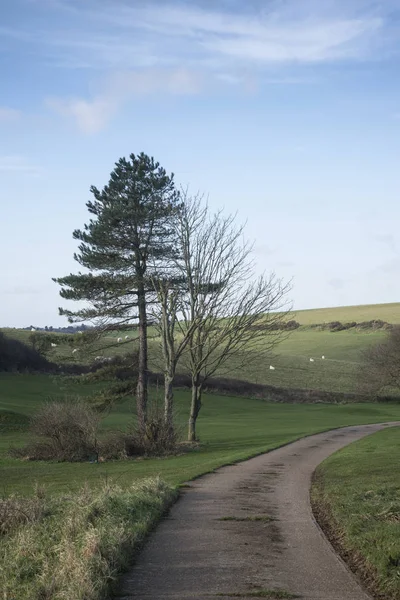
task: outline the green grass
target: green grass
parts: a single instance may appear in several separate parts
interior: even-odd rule
[[[295,331],[277,347],[275,355],[264,361],[263,366],[258,361],[253,366],[249,365],[243,370],[233,364],[228,376],[244,379],[257,383],[289,388],[312,389],[340,392],[356,392],[358,385],[358,374],[362,361],[362,352],[370,346],[379,343],[384,339],[388,332],[380,331],[361,332],[357,331],[347,331],[335,332],[300,329]],[[272,371],[268,369],[270,364],[276,368]],[[310,358],[314,358],[314,362],[310,362]]]
[[[278,346],[273,356],[255,364],[246,365],[244,369],[234,359],[217,374],[239,379],[243,379],[256,383],[288,388],[314,389],[337,392],[357,392],[358,382],[358,374],[362,360],[362,352],[367,348],[385,339],[387,332],[383,330],[354,330],[334,332],[309,329],[309,325],[337,320],[342,322],[353,321],[358,322],[379,319],[394,323],[400,323],[400,303],[389,304],[357,306],[307,310],[297,312],[292,316],[301,323],[302,327],[291,333],[289,337]],[[95,354],[111,356],[125,353],[134,349],[136,343],[131,340],[127,343],[117,344],[116,340],[120,336],[124,338],[126,332],[103,337],[105,346],[115,345],[102,351],[98,349]],[[56,362],[62,359],[85,361],[89,358],[79,353],[72,355],[71,347],[61,345],[49,352],[49,358]],[[149,346],[150,368],[155,371],[162,371],[161,349],[157,340],[150,340]],[[31,331],[13,330],[6,330],[7,334],[27,342]],[[274,371],[268,369],[270,364],[276,367]],[[310,362],[310,358],[314,358],[316,362]],[[154,335],[152,329],[149,334]],[[323,354],[326,358],[321,360]]]
[[[400,454],[400,428],[393,428],[376,433],[350,445],[328,458],[318,467],[312,491],[312,498],[316,513],[321,521],[352,565],[359,570],[375,591],[387,600],[400,600],[400,476],[399,472]]]
[[[0,438],[0,471],[1,491],[7,494],[14,492],[31,494],[35,482],[46,485],[50,491],[59,492],[79,488],[85,482],[98,485],[108,479],[115,479],[123,487],[130,484],[135,479],[158,475],[173,485],[178,485],[225,464],[233,463],[272,449],[310,434],[342,426],[400,419],[400,405],[355,404],[341,405],[297,405],[275,404],[256,399],[211,395],[206,394],[197,429],[202,443],[198,450],[168,458],[90,464],[30,462],[14,459],[7,456],[9,445],[23,445],[27,439],[26,433],[20,430],[3,433]],[[60,393],[59,380],[44,376],[2,374],[0,378],[0,409],[28,416],[34,413],[46,395]],[[133,399],[115,406],[103,423],[103,429],[125,429],[132,421]],[[178,391],[176,395],[177,419],[182,426],[186,426],[189,403],[189,392]],[[62,384],[61,392],[70,394],[90,391],[88,387],[70,383]]]
[[[124,490],[113,484],[95,490],[85,487],[78,492],[60,497],[50,497],[38,492],[32,499],[7,498],[0,501],[0,531],[2,538],[0,553],[0,587],[3,600],[42,600],[46,598],[80,600],[103,600],[108,597],[117,574],[129,567],[135,552],[139,549],[145,537],[175,498],[176,492],[157,478],[137,483]]]
[[[385,304],[360,305],[337,307],[304,310],[294,311],[293,318],[298,321],[301,325],[307,325],[334,321],[347,322],[357,321],[357,323],[365,321],[375,320],[379,319],[394,324],[400,323],[400,303],[387,303]]]

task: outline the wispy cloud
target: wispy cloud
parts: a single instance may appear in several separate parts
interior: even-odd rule
[[[386,246],[392,253],[396,253],[396,246],[395,237],[391,234],[373,234],[373,239],[377,242]]]
[[[55,23],[48,31],[3,27],[1,34],[42,45],[44,56],[65,66],[126,69],[151,66],[202,65],[218,69],[231,67],[239,61],[245,65],[262,66],[281,64],[306,64],[366,57],[376,49],[376,38],[384,33],[385,15],[378,7],[376,2],[351,0],[318,2],[307,0],[272,0],[268,3],[242,3],[245,8],[238,12],[236,4],[217,1],[207,10],[203,3],[191,2],[160,2],[156,1],[124,3],[120,0],[60,0],[46,4],[47,14],[59,13]]]
[[[60,68],[85,69],[106,81],[109,89],[114,85],[115,73],[124,73],[125,82],[118,81],[115,89],[100,92],[90,98],[52,98],[47,103],[62,115],[73,117],[84,132],[93,133],[100,130],[127,100],[138,94],[160,93],[181,94],[195,93],[218,86],[236,86],[255,92],[258,83],[303,84],[307,79],[298,68],[340,61],[366,59],[377,54],[377,50],[386,38],[387,21],[382,2],[375,0],[300,0],[271,0],[267,3],[262,0],[241,3],[218,0],[214,2],[174,0],[136,0],[129,3],[115,0],[29,0],[30,10],[42,11],[46,19],[38,19],[36,28],[30,22],[2,25],[0,35],[16,44],[34,47],[35,55],[47,64]],[[47,30],[40,27],[43,22],[49,23]]]
[[[341,290],[345,288],[347,282],[345,279],[336,277],[327,281],[328,285],[334,289],[335,290]]]
[[[139,71],[120,73],[114,75],[108,79],[104,90],[90,100],[79,98],[62,99],[58,98],[49,98],[46,104],[61,115],[75,119],[78,126],[83,132],[90,134],[96,133],[101,130],[123,105],[134,97],[151,94],[161,93],[173,95],[188,95],[197,93],[203,85],[203,78],[201,74],[184,69],[163,70],[159,69],[144,69]]]
[[[15,121],[19,119],[21,115],[20,111],[12,108],[0,106],[0,122],[10,122]]]
[[[25,157],[16,155],[0,155],[0,172],[7,173],[24,174],[28,174],[34,176],[40,176],[43,172],[42,168],[28,161]]]

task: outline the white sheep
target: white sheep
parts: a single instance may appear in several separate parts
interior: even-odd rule
[[[127,334],[125,337],[125,340],[129,340],[129,336]]]
[[[53,343],[51,343],[51,347],[53,348],[57,347],[57,344]]]
[[[323,361],[325,358],[324,354],[321,358],[322,358]]]
[[[314,362],[314,359],[312,358],[308,359],[311,361],[309,362]]]
[[[78,349],[76,348],[72,350],[72,354],[76,354],[74,353],[78,352]]]
[[[95,359],[95,361],[102,361],[103,359],[104,358],[100,356],[96,356]]]
[[[120,337],[118,337],[117,340],[118,343],[122,342],[122,338]]]
[[[33,326],[31,329],[31,332],[37,331],[36,330]]]
[[[271,370],[275,370],[275,367],[271,365],[270,365],[269,369]]]
[[[77,332],[81,335],[83,335],[83,332],[81,331]]]

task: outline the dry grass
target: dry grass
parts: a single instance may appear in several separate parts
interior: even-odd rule
[[[30,500],[13,497],[0,501],[0,510],[2,541],[0,552],[0,562],[3,566],[0,576],[0,587],[3,591],[2,600],[98,600],[107,598],[119,572],[125,570],[131,562],[133,554],[141,545],[145,537],[175,497],[175,491],[159,479],[149,479],[134,484],[130,488],[123,490],[111,483],[100,490],[93,490],[86,486],[77,493],[67,497],[50,497],[38,492]]]

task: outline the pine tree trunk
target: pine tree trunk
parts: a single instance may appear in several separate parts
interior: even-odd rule
[[[165,373],[164,378],[164,420],[165,424],[172,433],[173,427],[173,377],[170,373]]]
[[[192,395],[190,412],[188,432],[188,441],[192,442],[196,441],[196,426],[197,418],[201,408],[201,403],[202,387],[198,380],[194,380],[192,383]]]
[[[138,378],[136,398],[137,404],[137,413],[139,431],[144,432],[147,422],[148,381],[148,355],[147,332],[147,325],[146,302],[145,291],[143,282],[139,282],[137,293],[138,303],[139,325],[139,346],[138,369]]]

